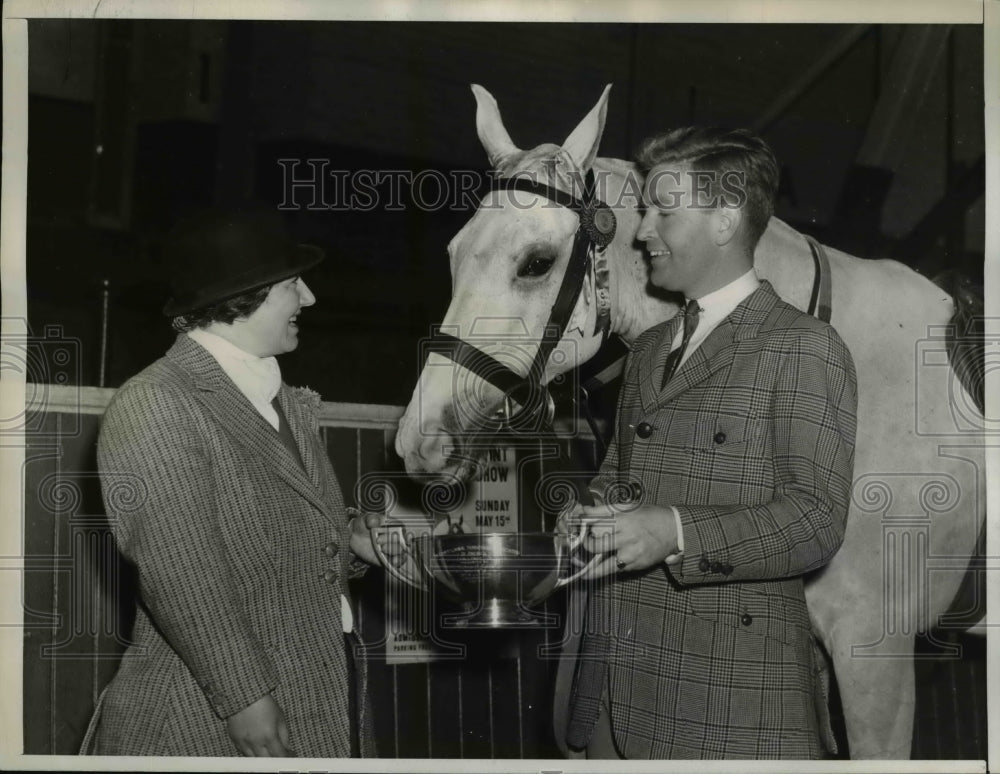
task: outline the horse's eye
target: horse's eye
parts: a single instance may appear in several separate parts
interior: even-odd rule
[[[551,268],[554,262],[554,258],[549,256],[533,256],[522,264],[517,273],[518,277],[537,277],[544,276]]]

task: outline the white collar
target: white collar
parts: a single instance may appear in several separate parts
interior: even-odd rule
[[[755,269],[751,268],[746,273],[724,286],[696,300],[701,310],[699,325],[706,324],[711,324],[722,320],[734,310],[740,303],[757,289],[761,285]]]
[[[277,394],[281,384],[280,368],[275,357],[261,358],[243,350],[221,336],[199,328],[187,332],[188,336],[208,351],[240,390],[257,407],[268,406]]]

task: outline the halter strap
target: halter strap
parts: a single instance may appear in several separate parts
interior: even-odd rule
[[[521,376],[472,344],[437,330],[432,335],[426,348],[449,358],[494,386],[504,394],[503,422],[509,427],[524,426],[525,422],[514,422],[509,409],[511,398],[515,393],[524,413],[530,417],[538,415],[551,405],[551,396],[542,384],[545,368],[552,351],[561,339],[580,296],[588,272],[593,274],[598,307],[595,334],[599,332],[606,338],[610,330],[610,308],[605,260],[599,267],[595,265],[595,253],[604,250],[614,237],[616,229],[616,219],[612,210],[603,202],[596,198],[593,173],[591,169],[586,174],[583,199],[548,185],[538,183],[524,176],[494,179],[491,190],[520,191],[541,196],[578,214],[580,222],[574,237],[569,260],[534,359],[525,376]]]
[[[445,355],[458,365],[472,372],[506,394],[514,390],[524,382],[524,378],[490,355],[472,344],[436,328],[424,348],[426,351]]]
[[[557,204],[566,208],[578,211],[583,209],[585,205],[582,200],[569,193],[548,185],[537,182],[528,177],[522,176],[503,178],[494,178],[491,185],[491,191],[509,191],[516,190],[534,194],[544,197]]]
[[[604,250],[614,238],[617,226],[615,215],[608,205],[596,197],[595,186],[595,178],[592,170],[588,170],[584,183],[584,198],[580,199],[573,195],[548,185],[539,183],[525,176],[493,179],[491,191],[520,191],[541,196],[559,205],[576,212],[580,218],[579,232],[584,232],[597,250]]]

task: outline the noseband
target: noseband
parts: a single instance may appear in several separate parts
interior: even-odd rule
[[[582,199],[550,186],[522,177],[496,178],[490,191],[521,191],[537,195],[577,213],[579,221],[568,264],[534,358],[526,374],[522,376],[474,345],[436,328],[425,345],[427,350],[445,356],[503,392],[503,406],[482,430],[493,431],[533,432],[550,425],[554,414],[554,400],[542,380],[550,354],[561,339],[582,291],[588,272],[593,275],[597,312],[594,334],[606,339],[610,330],[610,299],[605,251],[615,236],[616,217],[608,205],[596,197],[592,169],[586,176]],[[514,403],[521,407],[515,411]]]

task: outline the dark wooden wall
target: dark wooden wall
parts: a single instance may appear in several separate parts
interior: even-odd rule
[[[100,415],[90,414],[47,413],[38,424],[37,431],[29,435],[24,472],[25,493],[24,660],[24,752],[29,753],[76,753],[98,693],[114,674],[124,647],[122,614],[131,617],[130,595],[120,594],[121,566],[104,520],[99,484],[95,471],[94,447]]]
[[[72,411],[72,401],[60,409],[29,413],[25,470],[24,681],[24,752],[28,754],[73,754],[78,750],[97,696],[115,673],[134,611],[132,576],[128,567],[120,561],[106,526],[95,467],[95,445],[106,390],[86,408]],[[543,655],[559,638],[558,627],[518,631],[495,630],[446,635],[466,650],[458,659],[414,664],[386,664],[384,643],[386,583],[383,573],[374,569],[353,584],[360,603],[359,629],[371,647],[371,691],[380,756],[388,758],[554,758],[559,756],[551,731],[551,710],[556,660]],[[917,710],[913,757],[933,759],[986,759],[985,641],[948,633],[962,648],[961,659],[939,653],[927,640],[919,643]],[[355,500],[354,484],[364,473],[383,470],[390,479],[399,468],[392,447],[392,422],[378,421],[334,422],[323,429],[329,452],[349,502]],[[593,450],[561,441],[562,457],[549,465],[593,465]],[[541,527],[540,514],[523,514],[524,530]],[[558,615],[563,600],[557,594],[543,611]]]
[[[562,142],[597,100],[606,83],[613,83],[600,154],[630,159],[643,136],[687,123],[754,126],[845,33],[841,25],[426,23],[37,19],[29,21],[27,252],[28,318],[35,331],[56,324],[81,341],[78,384],[116,386],[160,355],[171,343],[159,309],[168,296],[155,248],[157,237],[183,210],[250,196],[278,205],[287,193],[280,159],[307,160],[327,160],[328,172],[441,173],[484,174],[489,166],[475,129],[475,103],[468,84],[481,83],[497,98],[513,141],[525,148]],[[957,25],[918,114],[893,141],[904,158],[882,208],[847,183],[892,56],[909,25],[874,25],[763,132],[783,165],[777,216],[827,244],[866,257],[892,256],[933,276],[950,267],[981,281],[983,260],[983,50],[981,25]],[[297,211],[285,213],[295,237],[324,247],[328,258],[308,275],[318,303],[301,317],[304,335],[298,357],[288,364],[289,383],[309,383],[331,401],[405,404],[419,372],[417,344],[443,316],[451,296],[446,245],[473,213],[466,205],[417,206],[404,184],[396,198],[381,184],[375,205],[310,209],[312,198],[300,191]],[[875,223],[887,243],[870,250],[855,246],[861,227],[843,224],[836,208],[843,197]],[[99,369],[105,278],[110,322],[106,370]],[[943,201],[949,205],[925,223],[929,211]]]

